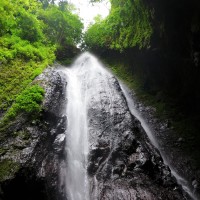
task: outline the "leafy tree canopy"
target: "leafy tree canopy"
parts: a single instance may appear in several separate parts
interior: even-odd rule
[[[150,22],[150,13],[141,0],[133,0],[135,1],[129,0],[126,1],[122,0],[110,0],[111,4],[111,10],[109,15],[106,19],[102,20],[96,20],[96,23],[92,24],[88,29],[84,36],[85,46],[93,49],[101,47],[123,51],[124,49],[133,47],[138,46],[139,48],[148,47],[149,43],[152,32],[152,28]],[[96,2],[95,0],[91,2]]]
[[[46,66],[54,61],[56,52],[65,47],[74,47],[81,39],[83,25],[78,16],[72,13],[71,8],[67,1],[61,0],[57,6],[54,0],[1,0],[0,3],[0,76],[0,115],[8,109],[13,103],[17,101],[19,102],[19,97],[16,99],[28,86],[35,77],[35,76],[39,75]],[[31,98],[36,98],[32,95],[30,95],[30,102],[32,102]],[[24,105],[24,100],[20,100]],[[37,108],[37,105],[32,106]],[[38,102],[32,101],[37,104]]]

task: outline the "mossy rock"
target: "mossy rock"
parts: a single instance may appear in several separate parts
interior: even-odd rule
[[[7,151],[8,150],[4,148],[0,148],[0,156],[4,155]]]
[[[30,137],[30,133],[28,131],[22,130],[20,131],[14,132],[13,135],[15,137],[19,136],[20,138],[24,140],[28,140]]]
[[[13,162],[12,160],[6,159],[1,161],[0,162],[0,181],[3,181],[10,178],[14,176],[14,174],[18,171],[20,167],[19,163]]]

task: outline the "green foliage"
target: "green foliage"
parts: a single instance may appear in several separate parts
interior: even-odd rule
[[[104,29],[106,28],[105,21],[103,21],[99,23],[99,22],[96,23],[89,28],[84,36],[84,41],[87,47],[95,49],[95,48],[104,47],[109,48],[112,40],[111,37],[111,35]]]
[[[98,21],[94,24],[90,26],[84,36],[85,44],[88,48],[92,48],[94,49],[98,47],[102,47],[112,49],[123,51],[124,49],[133,47],[137,46],[140,48],[148,47],[152,33],[152,28],[150,22],[150,13],[144,5],[141,0],[137,0],[133,1],[129,0],[128,1],[116,0],[111,1],[112,6],[111,11],[108,17],[104,20]]]
[[[5,121],[9,120],[13,118],[18,114],[21,112],[32,113],[38,113],[41,109],[40,104],[43,98],[44,93],[44,89],[37,85],[33,85],[26,88],[23,92],[18,95],[15,101],[15,103],[13,103],[11,107],[6,114],[4,118]]]
[[[0,58],[1,62],[6,63],[7,63],[16,58],[27,60],[43,61],[48,60],[49,64],[50,63],[55,59],[54,53],[55,49],[55,47],[51,46],[45,46],[39,42],[32,44],[28,41],[27,40],[23,40],[19,37],[14,35],[5,35],[0,38]]]
[[[34,78],[41,73],[48,63],[47,61],[41,62],[37,62],[33,61],[25,62],[22,60],[14,60],[7,64],[2,64],[0,67],[0,103],[1,101],[0,107],[0,111],[4,110],[6,111],[12,104],[15,100],[18,94],[22,92],[27,86],[27,85],[31,83]]]
[[[19,168],[20,167],[18,163],[13,162],[12,160],[6,159],[1,161],[0,162],[0,181],[3,181],[13,176],[15,172],[17,172]]]
[[[38,17],[30,13],[24,11],[20,13],[20,17],[18,17],[17,23],[19,28],[16,33],[21,39],[31,41],[29,42],[34,42],[43,40],[44,38],[44,36],[42,31],[41,22],[36,18]]]
[[[52,64],[55,59],[55,52],[63,46],[72,46],[78,43],[81,38],[81,33],[83,26],[78,16],[71,13],[71,12],[66,1],[60,2],[59,6],[55,5],[53,0],[5,0],[1,0],[0,3],[0,81],[0,113],[4,113],[10,108],[5,117],[8,119],[14,116],[18,113],[22,111],[26,112],[39,111],[39,106],[40,100],[35,98],[40,97],[41,92],[35,85],[33,88],[29,86],[33,79],[45,69],[48,64]],[[33,92],[39,96],[34,96]]]
[[[61,11],[62,7],[53,6],[49,6],[46,10],[41,10],[39,14],[39,18],[45,23],[45,26],[44,31],[46,36],[47,34],[48,41],[49,41],[54,44],[56,43],[58,46],[62,46],[63,43],[69,45],[76,44],[81,41],[81,36],[83,25],[78,16],[74,14],[67,10]]]
[[[42,6],[45,10],[50,4],[54,4],[54,0],[37,0],[42,3]]]
[[[38,19],[36,10],[41,10],[41,5],[35,0],[32,1],[28,0],[24,1],[20,0],[13,1],[7,1],[3,0],[0,4],[0,9],[1,13],[0,20],[0,24],[1,28],[0,33],[0,61],[6,63],[7,63],[14,59],[18,58],[28,60],[32,59],[33,60],[40,61],[49,60],[51,63],[55,58],[54,54],[55,48],[53,45],[47,45],[44,33],[43,32],[43,22]]]
[[[82,34],[83,25],[81,21],[77,15],[71,13],[65,1],[60,2],[60,6],[52,5],[54,3],[51,1],[42,1],[42,3],[48,3],[46,9],[42,9],[42,5],[36,0],[14,0],[8,1],[4,0],[0,2],[0,10],[1,14],[0,19],[0,62],[8,62],[16,58],[16,57],[23,58],[27,60],[31,59],[34,60],[50,60],[51,63],[53,59],[55,59],[54,53],[56,50],[55,46],[58,48],[63,45],[74,45],[80,42]]]

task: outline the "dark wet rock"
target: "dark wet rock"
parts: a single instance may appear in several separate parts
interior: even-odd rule
[[[198,194],[200,191],[200,185],[199,180],[198,182],[195,178],[192,182],[193,192],[194,194]]]
[[[174,128],[170,123],[172,119],[157,119],[155,111],[152,107],[148,112],[142,112],[140,113],[143,118],[146,122],[150,121],[149,126],[151,130],[159,144],[159,149],[161,153],[165,158],[165,161],[172,167],[176,174],[180,175],[183,179],[183,185],[188,185],[186,186],[190,191],[190,195],[196,200],[200,199],[200,190],[194,188],[192,183],[194,179],[191,177],[195,177],[198,182],[200,179],[200,172],[199,168],[197,164],[191,157],[191,156],[195,150],[191,148],[191,154],[185,154],[185,149],[189,142],[191,144],[196,139],[192,136],[188,135],[181,135],[177,134]],[[137,98],[135,94],[131,93],[134,100],[134,103],[137,109],[138,105],[143,106],[145,111],[146,105],[141,103]],[[162,127],[167,121],[169,125],[162,129]]]
[[[184,185],[190,194],[195,200],[200,199],[200,190],[198,189],[195,190],[192,184],[193,179],[190,177],[194,177],[198,182],[200,179],[200,173],[199,169],[191,159],[190,155],[185,155],[183,148],[185,148],[188,142],[193,141],[194,137],[190,136],[186,137],[178,135],[171,124],[171,119],[166,119],[164,120],[158,119],[154,108],[150,106],[146,110],[146,105],[141,103],[137,98],[135,93],[131,92],[130,93],[134,101],[135,108],[139,111],[138,106],[142,107],[143,112],[139,112],[142,117],[148,124],[154,136],[158,142],[159,146],[159,150],[167,163],[172,168],[175,173],[182,177],[182,179],[179,179],[179,183]],[[188,199],[192,198],[185,193]]]
[[[0,199],[5,200],[18,199],[23,200],[27,199],[31,200],[34,199],[51,200],[59,199],[59,193],[61,193],[59,186],[59,164],[63,158],[63,151],[65,138],[63,134],[66,128],[66,118],[62,113],[66,103],[65,94],[66,81],[64,79],[58,72],[58,71],[52,68],[48,68],[38,77],[33,82],[40,84],[45,90],[45,96],[42,107],[43,109],[39,116],[34,117],[33,119],[29,116],[22,114],[8,126],[6,133],[7,135],[0,143],[1,147],[0,162]]]
[[[58,135],[57,135],[55,140],[53,144],[53,147],[56,152],[59,153],[63,151],[63,148],[65,145],[64,146],[65,142],[65,134],[60,134]]]
[[[124,96],[117,80],[111,75],[107,75],[106,79],[108,83],[104,83],[105,75],[102,77],[98,77],[98,83],[94,81],[92,87],[96,88],[95,92],[90,96],[88,108],[89,134],[90,151],[88,161],[88,170],[91,187],[91,199],[96,199],[109,200],[113,199],[118,200],[130,200],[137,199],[148,200],[158,199],[181,200],[185,199],[181,189],[178,185],[169,168],[164,163],[159,153],[151,144],[139,122],[129,111],[126,100]],[[99,87],[95,87],[97,83]],[[143,109],[140,105],[139,109]],[[107,87],[108,85],[112,87]]]

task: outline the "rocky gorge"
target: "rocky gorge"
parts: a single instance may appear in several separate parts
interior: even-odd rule
[[[139,121],[136,117],[131,114],[126,98],[118,81],[112,74],[106,71],[96,59],[91,55],[87,53],[81,56],[76,64],[79,68],[78,78],[81,80],[83,92],[87,97],[88,150],[86,169],[88,176],[90,200],[108,200],[112,199],[117,200],[130,200],[137,199],[148,200],[161,199],[166,200],[191,199],[178,183],[168,166],[164,164],[163,160],[159,152],[151,143]],[[2,135],[0,151],[0,199],[5,200],[10,200],[14,198],[23,199],[71,200],[68,195],[66,182],[67,176],[63,176],[63,172],[68,166],[66,148],[68,134],[68,117],[66,112],[66,107],[69,102],[67,94],[68,81],[60,65],[57,64],[52,67],[47,69],[33,81],[45,88],[45,96],[42,106],[42,111],[38,116],[33,119],[25,114],[19,116],[2,131]],[[93,71],[94,65],[100,67],[97,72]],[[91,82],[87,82],[90,78]]]

